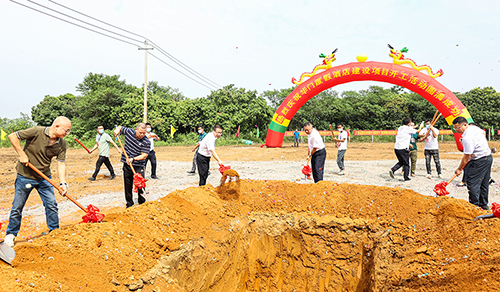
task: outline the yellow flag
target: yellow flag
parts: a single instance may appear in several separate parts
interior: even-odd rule
[[[4,137],[8,134],[2,129],[1,130],[1,134],[0,132],[1,140],[6,140],[6,137]]]
[[[172,127],[174,126],[171,125],[171,138],[175,137],[174,136],[175,131],[176,133],[176,129]]]

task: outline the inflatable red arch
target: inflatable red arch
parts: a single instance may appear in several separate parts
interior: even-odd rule
[[[473,122],[469,112],[453,93],[433,78],[415,69],[391,63],[379,62],[354,62],[328,69],[311,77],[299,85],[283,102],[276,111],[269,126],[265,145],[268,147],[281,147],[283,142],[285,132],[291,120],[298,110],[310,99],[319,93],[337,85],[357,81],[368,81],[366,80],[385,82],[401,86],[406,88],[420,95],[433,104],[451,126],[454,119],[459,116],[463,116],[469,122]],[[454,133],[458,148],[462,151],[462,146],[459,140],[462,134]]]

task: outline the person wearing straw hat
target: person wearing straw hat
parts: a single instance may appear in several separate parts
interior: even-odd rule
[[[464,117],[458,117],[453,120],[453,126],[456,132],[462,134],[463,156],[459,166],[454,173],[459,176],[467,164],[469,168],[466,180],[469,196],[469,202],[485,210],[489,210],[488,204],[489,184],[493,159],[488,143],[482,129],[474,125],[469,124]]]
[[[148,157],[150,150],[150,142],[146,135],[147,131],[146,124],[141,122],[137,124],[136,128],[134,129],[122,126],[118,126],[114,131],[114,135],[116,136],[120,133],[124,134],[125,138],[125,142],[124,149],[128,156],[128,160],[123,152],[120,160],[123,164],[124,189],[126,202],[126,208],[132,207],[134,205],[133,196],[133,182],[134,174],[131,167],[132,166],[137,174],[138,172],[144,177],[146,162],[146,158]],[[142,188],[138,190],[138,203],[142,204],[146,202],[146,199],[141,195],[145,192]]]
[[[36,188],[44,204],[46,216],[46,222],[50,232],[59,228],[58,207],[57,202],[55,198],[53,186],[28,166],[29,162],[51,179],[51,172],[50,167],[52,158],[56,156],[58,174],[62,190],[67,191],[68,186],[65,180],[66,174],[66,167],[65,163],[67,144],[63,138],[70,133],[71,127],[71,121],[63,115],[55,119],[50,127],[46,127],[38,126],[12,133],[8,137],[14,149],[20,157],[16,167],[17,175],[15,183],[15,193],[11,211],[9,217],[9,221],[4,242],[12,248],[15,243],[15,237],[17,236],[21,226],[22,212],[26,202],[32,190]],[[21,140],[27,140],[23,149],[21,146]]]
[[[441,180],[443,178],[441,174],[441,166],[439,156],[439,147],[438,143],[439,129],[435,128],[430,119],[426,119],[426,131],[427,135],[423,135],[424,143],[424,152],[426,164],[427,178],[430,179],[432,178],[431,172],[431,159],[434,159],[438,176]]]
[[[311,164],[313,177],[315,183],[323,180],[324,168],[325,161],[327,153],[326,154],[325,144],[324,144],[320,134],[317,130],[313,128],[312,124],[310,122],[306,122],[303,127],[305,132],[308,136],[308,156],[311,160]]]

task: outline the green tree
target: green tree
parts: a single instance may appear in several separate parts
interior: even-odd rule
[[[487,87],[483,88],[475,88],[463,94],[457,94],[457,96],[468,110],[470,113],[474,121],[481,127],[485,129],[491,128],[492,126],[496,129],[500,128],[500,113],[498,109],[500,108],[500,93],[496,92],[493,87]]]
[[[75,103],[77,102],[78,98],[71,94],[67,93],[56,97],[47,95],[45,97],[38,105],[32,107],[31,114],[34,120],[38,125],[43,126],[50,126],[56,117],[60,116],[65,116],[71,120],[75,115]]]

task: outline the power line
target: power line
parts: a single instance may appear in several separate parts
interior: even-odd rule
[[[147,38],[129,31],[113,25],[88,15],[73,9],[61,4],[56,2],[52,0],[48,0],[51,2],[62,7],[72,11],[81,15],[85,16],[94,20],[102,23],[120,30],[131,34],[142,38]]]
[[[150,41],[153,45],[161,53],[198,79],[212,87],[218,88],[222,87],[183,63],[153,42]],[[75,23],[45,12],[26,5],[13,0],[10,1],[22,6],[43,14],[87,30],[131,45],[139,46],[130,42],[98,31]],[[57,13],[91,26],[130,40],[142,43],[142,41],[123,35],[93,24],[84,21],[38,3],[31,0],[27,0],[27,1],[42,7],[46,9]],[[147,39],[146,37],[140,35],[113,25],[63,5],[52,0],[48,0],[55,4],[94,20],[120,30],[139,37]],[[211,89],[211,88],[192,78],[166,62],[154,55],[149,53],[150,54],[161,62],[183,75],[205,87]]]
[[[147,53],[149,54],[161,62],[170,67],[181,74],[192,80],[205,87],[209,89],[211,89],[211,88],[187,75],[184,73],[180,71],[176,68],[167,63],[153,54],[149,52]]]
[[[194,75],[201,79],[204,79],[204,82],[216,87],[223,87],[218,84],[212,81],[206,77],[191,68],[180,61],[176,58],[160,47],[152,41],[150,39],[150,43],[156,48],[163,54],[180,66]]]
[[[210,86],[223,87],[201,74],[173,56],[152,41],[147,38],[143,36],[130,31],[100,20],[96,18],[69,7],[52,0],[47,0],[50,2],[60,6],[74,12],[99,22],[120,30],[139,37],[147,39],[157,50],[161,53],[192,74],[203,81],[203,82],[208,83]],[[30,1],[32,0],[27,0]]]
[[[129,44],[134,46],[137,47],[137,45],[127,41],[111,36],[95,30],[85,27],[67,20],[61,18],[50,14],[39,10],[21,3],[17,2],[13,0],[9,0],[17,4],[33,10],[35,11],[46,15],[57,19],[71,24],[87,30],[91,31],[110,38]]]
[[[118,33],[111,31],[101,27],[95,25],[84,21],[82,20],[71,16],[56,10],[43,5],[38,3],[31,0],[27,0],[27,1],[51,11],[61,14],[67,17],[81,22],[91,26],[105,31],[122,37],[127,39],[141,43],[144,41],[134,39]]]

